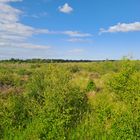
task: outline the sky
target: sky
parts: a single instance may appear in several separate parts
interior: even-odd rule
[[[140,59],[140,0],[0,0],[0,59],[8,59],[12,58],[27,59],[33,58],[54,59],[88,59],[92,60],[115,59],[120,59],[124,56],[131,56],[135,59]]]

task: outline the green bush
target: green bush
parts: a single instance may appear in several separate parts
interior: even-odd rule
[[[78,123],[82,116],[81,115],[85,110],[87,106],[86,105],[86,97],[84,93],[80,92],[80,89],[77,88],[72,86],[70,82],[71,76],[69,72],[62,68],[55,66],[53,66],[49,65],[47,69],[43,73],[37,72],[32,80],[29,91],[31,91],[29,95],[33,97],[36,101],[37,100],[42,107],[42,110],[38,117],[42,119],[37,119],[42,121],[45,123],[44,124],[40,126],[43,128],[39,129],[43,131],[39,132],[39,137],[46,139],[46,138],[51,139],[61,139],[65,137],[67,137],[69,130],[73,128]]]
[[[96,89],[96,86],[93,80],[90,80],[87,85],[86,91],[88,92],[93,91],[97,90]]]
[[[31,75],[33,73],[31,71],[24,69],[19,69],[17,73],[22,76],[23,74],[23,76],[26,75]]]
[[[137,72],[136,67],[131,63],[133,62],[126,61],[125,63],[125,60],[121,71],[113,76],[111,78],[108,83],[108,87],[110,90],[110,92],[114,92],[114,93],[118,94],[118,97],[123,100],[130,101],[132,102],[133,98],[135,100],[136,98],[140,96],[140,77]]]
[[[80,67],[79,67],[76,65],[72,66],[70,66],[70,72],[72,73],[76,73],[80,71]]]
[[[77,126],[81,119],[88,106],[87,103],[87,99],[85,93],[80,91],[80,89],[72,85],[70,81],[72,77],[70,73],[66,69],[56,66],[48,65],[48,68],[42,68],[34,73],[28,84],[26,93],[24,94],[9,97],[9,105],[6,104],[2,106],[2,123],[1,131],[4,132],[3,137],[10,139],[15,139],[13,138],[19,137],[23,139],[31,139],[35,137],[35,139],[61,139],[59,140],[65,139],[68,137],[71,130],[72,129]]]
[[[0,73],[0,86],[15,86],[19,84],[20,79],[16,74],[12,73],[5,72],[7,73]]]

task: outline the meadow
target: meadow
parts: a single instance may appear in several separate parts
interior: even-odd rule
[[[119,61],[91,62],[56,63],[50,63],[38,62],[34,63],[22,62],[0,62],[0,139],[3,140],[139,140],[140,138],[140,61],[124,60]]]

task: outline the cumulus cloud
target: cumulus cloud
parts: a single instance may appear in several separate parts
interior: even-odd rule
[[[38,29],[31,26],[26,25],[20,22],[20,17],[23,13],[24,12],[20,10],[16,8],[15,8],[8,3],[11,2],[20,2],[23,0],[0,0],[0,47],[16,47],[31,48],[39,48],[43,49],[45,48],[47,49],[51,47],[49,46],[36,45],[34,44],[28,43],[28,40],[33,36],[39,34],[51,34],[66,35],[70,37],[86,37],[91,36],[91,34],[78,32],[79,31],[50,31],[47,29]],[[67,4],[62,8],[70,7]],[[69,9],[67,12],[72,10]]]
[[[47,34],[50,32],[46,29],[37,29],[27,25],[20,23],[20,16],[23,12],[9,5],[9,2],[20,2],[23,0],[0,0],[0,43],[0,47],[6,47],[4,46],[15,47],[13,46],[17,47],[18,46],[26,48],[43,48],[46,46],[37,45],[26,43],[28,38],[36,34]],[[46,48],[48,48],[47,46]]]
[[[140,22],[136,22],[132,23],[119,23],[116,25],[112,26],[107,29],[100,29],[100,33],[104,33],[107,32],[111,33],[118,32],[129,32],[140,31]]]
[[[67,14],[72,12],[73,10],[74,9],[70,6],[68,5],[70,4],[66,3],[62,6],[58,6],[60,7],[58,8],[60,12],[65,13]]]

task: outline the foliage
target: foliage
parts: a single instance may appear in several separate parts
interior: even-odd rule
[[[47,63],[42,60],[35,60],[28,62],[21,62],[14,60],[11,62],[1,62],[0,65],[0,139],[9,140],[33,140],[31,139],[40,140],[78,140],[76,139],[84,140],[103,139],[107,140],[114,139],[120,140],[125,139],[140,139],[140,85],[140,61],[129,61],[131,60],[97,62],[85,63],[61,63],[57,64],[53,63]],[[94,74],[100,75],[98,77]],[[89,94],[93,92],[95,94]]]
[[[12,86],[16,85],[17,78],[16,80],[17,77],[14,76],[14,75],[6,73],[1,73],[0,76],[0,86],[8,85]]]
[[[16,96],[15,95],[10,98],[10,107],[6,107],[7,105],[2,107],[2,114],[3,122],[1,128],[5,135],[15,138],[17,132],[20,133],[28,130],[27,136],[23,136],[27,139],[31,137],[32,135],[36,135],[36,138],[47,139],[45,138],[52,139],[61,139],[67,137],[70,130],[78,124],[82,117],[82,115],[85,111],[87,106],[87,100],[84,92],[81,92],[79,88],[72,86],[70,82],[71,76],[69,72],[62,68],[55,66],[48,65],[47,69],[42,68],[41,70],[37,70],[33,75],[27,87],[27,91],[25,94]],[[9,109],[5,112],[4,107]],[[32,106],[32,105],[37,106],[37,109]],[[7,125],[5,120],[9,120]],[[35,129],[32,129],[34,125]]]
[[[88,83],[86,91],[89,92],[91,91],[95,91],[96,90],[96,86],[94,82],[95,81],[90,80]]]
[[[80,68],[76,65],[72,66],[70,66],[70,72],[75,73],[80,71]]]
[[[140,96],[140,77],[137,72],[138,72],[135,67],[131,62],[127,61],[123,66],[121,71],[113,76],[112,77],[108,83],[108,84],[110,91],[114,92],[119,95],[119,96],[123,101],[123,99],[127,101],[131,101],[136,100],[137,97]]]

